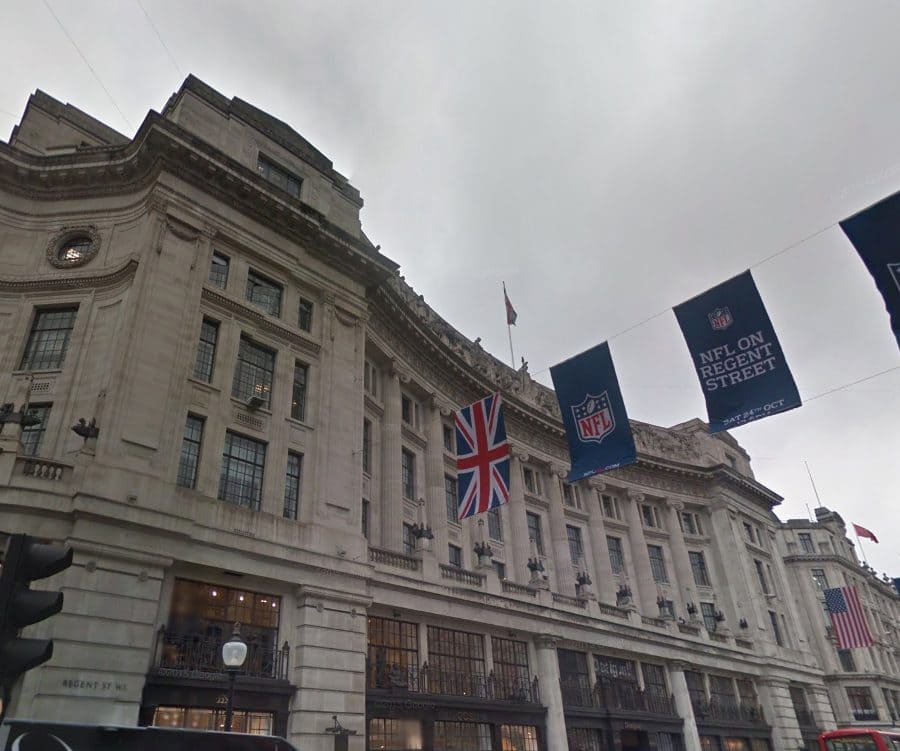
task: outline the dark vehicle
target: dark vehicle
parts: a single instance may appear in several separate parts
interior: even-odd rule
[[[49,723],[26,720],[7,719],[0,727],[0,751],[298,751],[293,745],[280,737],[152,727],[131,727],[99,726],[59,723]]]

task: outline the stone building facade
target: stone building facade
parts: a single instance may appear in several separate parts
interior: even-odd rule
[[[890,580],[878,577],[875,571],[864,562],[860,564],[854,544],[848,539],[845,523],[840,515],[824,507],[815,509],[816,521],[793,519],[785,523],[779,536],[779,545],[787,568],[790,585],[801,603],[805,629],[813,637],[810,645],[825,673],[825,680],[839,726],[859,725],[889,727],[900,726],[900,596]],[[828,615],[824,608],[824,589],[855,585],[875,645],[869,648],[846,650],[838,649]]]
[[[303,749],[331,749],[332,715],[353,731],[351,749],[514,749],[522,751],[792,751],[836,723],[818,653],[821,625],[809,622],[779,548],[778,495],[755,480],[747,455],[729,435],[710,436],[700,420],[666,428],[634,423],[639,459],[634,465],[576,485],[566,484],[566,447],[555,397],[526,372],[507,367],[441,319],[361,231],[361,196],[321,153],[281,121],[190,76],[159,113],[150,112],[132,140],[42,93],[35,93],[0,158],[0,401],[40,417],[34,426],[5,421],[0,434],[0,533],[25,532],[72,545],[75,565],[49,584],[65,590],[64,612],[32,630],[55,638],[54,660],[24,676],[13,700],[12,715],[108,723],[220,726],[226,685],[217,649],[237,620],[251,648],[236,690],[236,729],[283,734]],[[513,450],[510,504],[477,520],[456,521],[452,410],[494,391],[502,391]],[[83,418],[87,439],[69,429]]]

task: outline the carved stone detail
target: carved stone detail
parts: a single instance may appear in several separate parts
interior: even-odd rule
[[[87,264],[96,256],[99,251],[101,240],[100,233],[94,225],[69,225],[63,227],[53,235],[48,243],[46,251],[48,261],[53,266],[60,269],[71,268]],[[87,235],[91,240],[91,246],[80,257],[67,260],[59,258],[59,252],[64,243],[78,235]]]

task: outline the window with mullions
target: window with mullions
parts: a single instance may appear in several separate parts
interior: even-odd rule
[[[567,506],[581,509],[581,504],[578,493],[578,489],[574,486],[566,482],[562,483],[563,502]]]
[[[260,509],[266,451],[266,444],[227,430],[219,490],[219,500],[255,510]]]
[[[763,564],[760,560],[754,559],[754,564],[761,590],[763,594],[770,594],[770,588]]]
[[[624,571],[625,565],[621,538],[606,536],[612,573],[619,574]]]
[[[823,591],[829,588],[826,574],[824,569],[811,569],[811,576],[817,589]]]
[[[418,625],[414,623],[380,617],[370,616],[368,620],[367,630],[368,656],[370,674],[368,684],[370,688],[387,688],[391,686],[392,674],[408,677],[414,677],[418,669]]]
[[[778,617],[775,611],[768,611],[774,639],[778,646],[784,646],[782,634],[778,621]]]
[[[415,455],[406,449],[402,449],[401,454],[401,474],[403,494],[406,499],[415,500]]]
[[[849,649],[838,649],[837,652],[841,668],[845,672],[856,672],[856,668],[852,653]]]
[[[191,730],[224,731],[226,715],[225,709],[213,709],[198,707],[170,706],[157,706],[150,725],[157,727],[187,728]],[[232,732],[255,735],[271,735],[273,731],[274,713],[268,712],[253,712],[234,710],[232,718]]]
[[[177,472],[176,482],[179,486],[192,489],[196,487],[197,475],[204,422],[203,418],[188,414],[186,422]]]
[[[232,396],[244,402],[248,402],[252,398],[260,399],[264,407],[269,408],[271,403],[271,394],[275,362],[275,352],[254,343],[245,336],[241,336],[233,383]]]
[[[534,540],[538,555],[544,555],[544,550],[542,536],[541,518],[539,514],[532,512],[526,512],[527,527],[530,540]]]
[[[666,680],[666,671],[662,666],[650,663],[641,663],[641,669],[646,693],[653,696],[662,697],[669,697],[669,693]]]
[[[371,474],[372,454],[372,446],[371,439],[372,429],[372,424],[370,420],[364,418],[363,423],[363,430],[362,465],[363,471],[367,474]]]
[[[692,704],[695,709],[703,707],[706,702],[706,694],[704,676],[702,673],[695,671],[685,671],[685,677],[689,694],[691,698]]]
[[[495,698],[502,700],[510,699],[519,700],[530,695],[531,681],[526,642],[496,637],[491,637],[495,685]]]
[[[383,751],[423,751],[423,741],[422,724],[420,720],[403,719],[371,718],[368,722],[368,748]]]
[[[846,689],[847,696],[853,713],[854,719],[858,721],[864,721],[879,720],[879,715],[873,701],[872,695],[870,689],[864,686],[859,686],[855,687],[849,686]]]
[[[281,311],[282,287],[276,283],[259,274],[251,269],[248,272],[246,288],[246,299],[260,309],[273,316],[279,316]]]
[[[500,511],[500,507],[494,507],[489,510],[487,515],[488,523],[488,532],[490,540],[499,541],[503,541]]]
[[[703,527],[699,514],[691,512],[682,512],[680,518],[682,529],[686,535],[703,535]]]
[[[689,558],[695,584],[699,586],[709,587],[711,584],[705,559],[703,552],[695,551],[689,551]]]
[[[298,516],[298,512],[300,493],[302,462],[302,455],[295,452],[288,452],[288,459],[285,480],[285,490],[283,514],[284,518],[296,520]]]
[[[607,751],[607,745],[606,734],[604,730],[593,728],[567,728],[567,738],[569,751]]]
[[[595,672],[598,680],[610,683],[627,683],[637,685],[637,675],[635,661],[602,655],[594,655],[594,662]]]
[[[479,634],[428,626],[428,649],[431,687],[439,694],[461,696],[485,696],[485,686],[484,637]]]
[[[271,160],[261,154],[258,154],[257,169],[258,173],[267,181],[276,187],[284,191],[295,198],[299,198],[302,179],[295,175],[286,169],[276,164]]]
[[[62,367],[78,310],[77,306],[67,308],[37,309],[20,367],[21,370],[35,370],[58,369]]]
[[[492,565],[497,575],[500,580],[505,580],[507,577],[506,564],[502,562],[494,560],[492,561]]]
[[[212,254],[209,272],[208,279],[211,284],[222,289],[226,289],[229,270],[229,258],[219,253],[215,252]]]
[[[523,478],[526,491],[534,495],[541,495],[540,475],[534,470],[527,467],[523,469]]]
[[[492,747],[491,730],[490,724],[484,723],[435,721],[434,726],[434,734],[433,751],[491,751]]]
[[[45,434],[51,408],[52,404],[34,404],[28,405],[27,414],[37,419],[39,421],[35,424],[22,427],[21,434],[22,455],[26,456],[39,456],[42,446],[43,438]]]
[[[740,700],[745,706],[756,707],[758,704],[758,697],[753,682],[747,679],[736,679],[738,694]]]
[[[515,751],[539,751],[540,746],[538,736],[538,730],[536,726],[522,725],[501,725],[501,747],[504,749],[515,749]]]
[[[709,681],[710,703],[720,707],[735,707],[737,703],[734,682],[729,676],[709,675]]]
[[[212,379],[219,327],[218,322],[205,318],[202,322],[193,375],[197,379],[209,383]]]
[[[312,331],[313,319],[313,311],[314,307],[312,302],[304,298],[300,298],[299,302],[298,317],[298,327],[302,330],[308,332]]]
[[[569,547],[571,563],[577,565],[584,560],[584,553],[581,528],[570,525],[566,525],[567,538]]]
[[[661,526],[658,509],[656,507],[649,504],[641,504],[640,507],[643,526],[650,528],[660,528]]]
[[[448,564],[457,568],[462,568],[462,548],[452,543],[448,545]]]
[[[667,583],[668,579],[662,546],[648,545],[647,548],[652,574],[655,582],[660,583]]]
[[[700,604],[702,617],[705,627],[709,633],[717,629],[718,622],[716,619],[716,609],[714,603],[706,602],[701,602]]]
[[[445,451],[451,454],[455,454],[456,450],[456,443],[455,428],[447,425],[443,425],[442,430],[443,446]]]
[[[307,392],[309,369],[307,365],[299,361],[295,361],[292,387],[291,418],[302,421],[306,418],[306,406]]]
[[[557,656],[560,674],[560,684],[564,706],[583,707],[590,707],[593,703],[593,697],[589,674],[587,658],[585,653],[559,648],[557,652]]]
[[[601,497],[602,516],[613,519],[620,519],[620,512],[618,500],[612,496],[603,494]]]
[[[361,532],[368,541],[370,533],[370,501],[363,499],[361,503]]]
[[[798,538],[803,552],[809,554],[814,554],[816,551],[812,539],[812,535],[809,533],[799,533]]]
[[[444,480],[445,502],[446,512],[448,521],[456,523],[459,521],[458,502],[458,487],[456,478],[445,475]]]
[[[412,556],[415,552],[416,548],[416,539],[413,533],[413,526],[405,522],[402,527],[402,542],[404,554]]]

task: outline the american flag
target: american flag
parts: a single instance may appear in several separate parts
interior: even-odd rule
[[[825,602],[825,609],[829,613],[837,640],[839,649],[848,649],[872,646],[874,641],[869,630],[856,588],[851,586],[824,590]]]
[[[458,500],[458,518],[463,519],[499,506],[509,500],[510,452],[502,409],[502,397],[498,392],[457,411],[455,416],[457,447]]]

